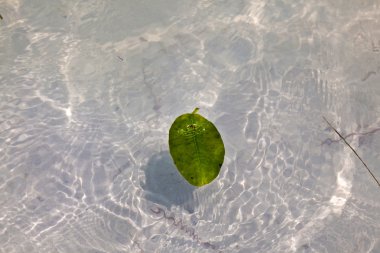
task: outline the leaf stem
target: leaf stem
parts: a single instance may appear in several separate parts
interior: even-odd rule
[[[197,106],[192,113],[192,114],[196,114],[199,110],[199,108]]]

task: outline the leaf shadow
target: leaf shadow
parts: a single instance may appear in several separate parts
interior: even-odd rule
[[[145,175],[145,183],[140,183],[145,192],[146,199],[163,206],[170,210],[171,206],[179,206],[186,210],[190,213],[194,212],[195,205],[194,198],[194,191],[196,188],[188,183],[180,174],[176,168],[168,151],[162,151],[152,156],[148,162],[144,169]]]

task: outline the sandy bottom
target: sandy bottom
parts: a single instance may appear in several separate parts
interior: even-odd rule
[[[380,179],[380,25],[380,3],[372,1],[227,1],[128,0],[124,1],[36,1],[8,0],[0,4],[0,124],[0,253],[50,253],[193,252],[274,252],[380,252],[380,190],[360,162],[323,120],[323,115],[344,135]],[[217,179],[205,187],[193,188],[178,174],[168,151],[168,129],[177,116],[191,111],[200,106],[199,113],[214,122],[221,134],[226,147],[225,162]]]

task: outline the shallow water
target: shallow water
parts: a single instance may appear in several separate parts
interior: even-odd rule
[[[380,190],[360,162],[323,120],[323,115],[342,133],[380,179],[380,37],[380,1],[296,1],[292,0],[250,1],[178,1],[174,0],[82,1],[36,1],[7,0],[0,2],[0,108],[0,252],[89,252],[380,252]],[[223,138],[226,148],[225,162],[218,178],[206,187],[195,188],[186,183],[176,170],[168,152],[168,129],[177,115],[191,111],[200,106],[200,113],[215,123]]]

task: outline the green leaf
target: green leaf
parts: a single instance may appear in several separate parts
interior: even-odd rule
[[[171,155],[177,168],[182,176],[191,184],[195,186],[202,186],[207,184],[214,180],[218,175],[224,160],[225,148],[221,137],[216,127],[209,121],[197,113],[200,108],[195,108],[195,110],[191,113],[184,114],[176,118],[169,131],[169,146]]]

